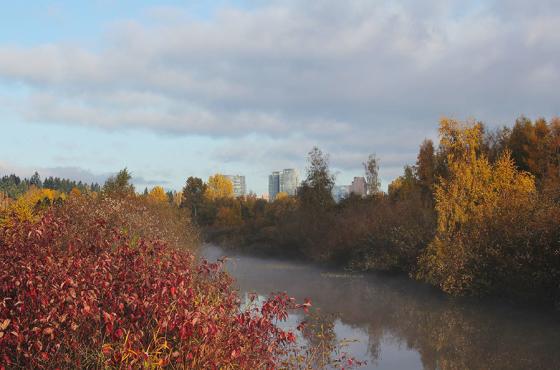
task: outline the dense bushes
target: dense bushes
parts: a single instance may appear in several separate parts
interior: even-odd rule
[[[539,195],[535,186],[534,176],[516,168],[508,150],[504,151],[494,163],[490,163],[485,154],[480,152],[481,125],[461,126],[456,122],[444,121],[440,129],[441,142],[449,148],[447,160],[450,175],[438,183],[435,192],[438,221],[437,233],[419,261],[420,270],[419,277],[441,287],[444,291],[454,294],[469,294],[482,295],[488,293],[549,301],[560,300],[560,256],[559,251],[560,220],[558,216],[560,207],[543,193]]]
[[[106,197],[75,196],[59,206],[50,208],[35,221],[17,219],[8,227],[0,227],[0,367],[49,368],[64,367],[129,368],[166,366],[196,368],[268,368],[282,366],[295,339],[293,333],[279,329],[274,322],[285,319],[289,308],[306,308],[307,304],[297,305],[287,295],[278,295],[246,310],[240,309],[240,301],[227,274],[221,271],[220,264],[198,263],[193,256],[182,244],[195,238],[192,234],[181,235],[164,209],[155,209],[145,201],[136,196]]]
[[[433,237],[435,219],[433,211],[429,208],[422,206],[419,197],[396,201],[386,197],[378,197],[357,205],[343,207],[339,215],[340,219],[326,235],[335,261],[343,261],[353,269],[366,270],[411,272],[415,270],[417,258],[424,247]]]

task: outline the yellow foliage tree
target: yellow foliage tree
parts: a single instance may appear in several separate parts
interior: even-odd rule
[[[472,248],[481,237],[480,232],[481,226],[503,209],[505,202],[521,204],[529,202],[535,191],[534,177],[527,173],[517,170],[509,152],[505,152],[494,164],[490,163],[484,155],[480,154],[482,128],[481,124],[465,124],[449,119],[442,119],[439,131],[441,145],[446,148],[449,177],[440,179],[435,188],[436,209],[438,218],[436,237],[426,250],[419,262],[420,266],[419,277],[438,285],[446,292],[460,294],[468,292],[475,284],[474,266],[483,265],[485,261],[479,261],[481,254]]]
[[[167,202],[168,198],[164,189],[160,186],[154,186],[150,191],[148,195],[148,199],[157,202]]]
[[[233,189],[233,185],[232,181],[223,175],[219,174],[215,174],[214,176],[210,176],[208,180],[205,196],[208,200],[214,200],[226,198],[233,198],[234,194]]]
[[[289,197],[288,193],[284,192],[280,192],[276,195],[275,200],[280,201],[287,199]]]
[[[74,187],[75,188],[72,188],[69,194],[70,197],[77,197],[81,196],[81,192],[78,188]]]
[[[7,210],[9,205],[12,201],[4,192],[0,192],[0,212]]]
[[[11,220],[16,219],[23,221],[33,221],[38,213],[37,207],[43,203],[51,204],[56,199],[63,198],[62,194],[54,190],[48,189],[42,189],[33,186],[29,188],[30,189],[15,201],[9,204],[0,219],[0,225],[11,225]]]

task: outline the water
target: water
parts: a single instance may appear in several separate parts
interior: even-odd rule
[[[514,308],[509,305],[451,299],[432,288],[412,281],[404,277],[381,276],[372,274],[352,274],[337,270],[330,270],[290,261],[233,254],[211,245],[206,245],[201,254],[210,261],[226,255],[230,258],[226,268],[236,279],[240,293],[255,292],[261,295],[267,295],[271,292],[285,291],[299,300],[309,296],[323,318],[331,324],[338,340],[345,338],[358,340],[349,344],[346,350],[357,359],[366,360],[368,369],[560,369],[560,314],[535,310]],[[293,325],[301,316],[290,318],[289,325]]]

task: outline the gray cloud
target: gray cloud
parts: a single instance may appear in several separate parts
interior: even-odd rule
[[[414,158],[416,148],[425,136],[434,136],[438,118],[446,114],[459,118],[475,117],[493,124],[510,123],[519,114],[552,116],[559,113],[560,99],[556,91],[560,78],[560,9],[555,1],[544,1],[535,6],[522,1],[500,1],[467,6],[465,2],[432,0],[420,3],[408,0],[390,2],[334,1],[319,2],[275,1],[248,11],[224,6],[208,20],[196,20],[171,8],[160,8],[146,13],[151,22],[128,21],[115,24],[106,30],[104,48],[99,50],[61,43],[30,47],[0,46],[0,80],[5,84],[24,84],[31,92],[16,105],[21,115],[30,121],[86,125],[113,130],[139,128],[181,135],[204,135],[235,140],[213,154],[216,160],[247,162],[255,159],[297,164],[295,157],[317,143],[332,154],[333,164],[342,169],[357,169],[367,153],[376,152],[392,172]]]

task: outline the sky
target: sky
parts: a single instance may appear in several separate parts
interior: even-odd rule
[[[102,182],[121,168],[128,167],[139,190],[159,184],[168,189],[180,189],[189,175],[205,178],[214,173],[246,175],[248,189],[265,194],[270,171],[296,167],[304,176],[307,152],[315,145],[327,153],[338,184],[349,184],[354,176],[363,175],[362,163],[371,152],[380,159],[380,173],[384,186],[402,173],[403,165],[414,164],[419,144],[426,138],[437,140],[438,121],[443,117],[481,120],[491,127],[512,125],[518,116],[551,118],[560,114],[560,4],[557,0],[530,2],[518,0],[498,1],[410,0],[392,1],[332,0],[314,1],[184,1],[94,0],[85,2],[63,1],[6,2],[0,13],[0,176],[11,172],[25,177],[37,170],[43,176],[62,176],[89,182]]]

